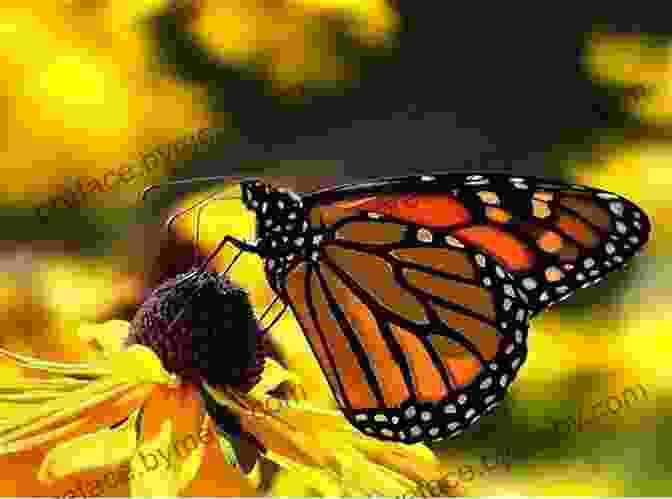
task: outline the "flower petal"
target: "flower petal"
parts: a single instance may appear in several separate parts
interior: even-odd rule
[[[168,386],[164,385],[156,385],[146,403],[144,408],[142,420],[142,441],[151,441],[161,430],[165,419],[171,419],[173,431],[176,435],[179,443],[186,449],[187,440],[189,440],[191,451],[198,447],[197,442],[204,415],[204,410],[202,402],[194,386],[190,384],[184,384]]]
[[[202,462],[205,451],[205,444],[203,440],[200,436],[207,432],[208,424],[207,418],[204,418],[199,437],[198,447],[188,455],[188,456],[179,466],[177,480],[178,491],[182,492],[192,482],[197,475]]]
[[[171,461],[171,451],[174,444],[174,434],[171,421],[167,418],[161,426],[161,430],[155,438],[142,444],[138,449],[130,464],[131,471],[129,477],[131,496],[136,497],[176,497],[179,492],[174,457]]]
[[[155,455],[166,465],[172,467],[174,474],[174,486],[178,492],[187,487],[197,473],[200,466],[204,449],[202,434],[208,429],[203,427],[205,423],[203,404],[194,386],[187,383],[171,386],[156,385],[153,390],[144,407],[141,424],[141,442],[154,442],[164,430],[167,420],[170,424],[172,441],[168,447],[160,450],[165,454]]]
[[[127,350],[114,353],[102,361],[89,364],[75,364],[48,362],[0,350],[1,353],[29,367],[60,375],[58,381],[65,383],[63,374],[91,377],[95,378],[76,390],[65,392],[62,396],[40,403],[38,408],[20,401],[0,400],[0,407],[7,420],[0,422],[0,454],[17,452],[43,444],[52,439],[59,438],[78,429],[83,431],[84,418],[90,417],[92,422],[100,418],[99,425],[108,416],[105,411],[99,412],[95,409],[114,409],[115,417],[124,407],[128,410],[124,417],[147,396],[143,386],[154,383],[171,383],[175,380],[162,368],[159,360],[152,351],[139,345],[135,345]]]
[[[308,489],[304,491],[301,495],[315,496],[317,491],[322,497],[362,497],[367,495],[364,490],[354,490],[351,488],[344,487],[339,479],[321,471],[319,468],[312,467],[301,464],[269,451],[268,458],[283,468],[278,475],[274,479],[271,494],[273,496],[297,496],[296,485],[292,483],[284,484],[285,481],[299,482]]]
[[[329,465],[325,457],[329,454],[328,449],[322,448],[322,444],[315,434],[305,433],[299,430],[293,423],[274,417],[264,410],[264,406],[257,400],[240,396],[246,402],[250,402],[250,407],[244,407],[230,395],[218,389],[212,387],[204,383],[204,387],[217,403],[230,409],[234,414],[240,418],[242,427],[260,441],[261,434],[265,438],[261,441],[269,448],[280,449],[289,457],[294,460],[318,467]],[[253,405],[257,409],[251,409]]]
[[[94,379],[110,376],[121,380],[150,383],[168,383],[175,380],[163,368],[159,359],[150,349],[140,345],[134,345],[126,350],[113,353],[110,357],[98,362],[76,363],[46,361],[8,351],[0,347],[0,354],[8,358],[24,368],[44,371],[51,375],[84,377]]]
[[[42,404],[39,410],[34,410],[27,414],[22,413],[2,427],[2,435],[0,439],[0,453],[14,453],[40,444],[44,441],[32,443],[26,437],[33,433],[41,432],[55,425],[72,423],[74,419],[80,418],[82,411],[107,400],[118,397],[133,388],[126,385],[118,385],[113,382],[100,381],[91,384],[85,388],[62,398]]]
[[[136,451],[138,437],[137,428],[138,410],[133,413],[126,422],[114,429],[106,429],[68,441],[54,448],[46,455],[38,473],[38,478],[42,481],[49,483],[66,476],[77,472],[93,470],[97,468],[114,465],[119,465],[132,458]]]
[[[54,379],[32,378],[16,378],[12,384],[4,384],[0,385],[0,394],[11,393],[19,393],[28,392],[34,390],[57,390],[63,392],[70,391],[82,387],[88,383],[86,380],[80,380],[69,378]]]
[[[201,440],[204,445],[204,451],[201,464],[197,474],[186,489],[181,490],[181,496],[198,497],[216,496],[223,497],[256,497],[260,495],[257,489],[259,482],[254,476],[254,470],[246,476],[241,471],[226,463],[215,437],[214,426],[211,419],[206,416],[209,421],[206,425],[207,431],[201,434]]]
[[[269,403],[248,397],[239,403],[235,397],[206,385],[208,392],[218,403],[226,406],[239,417],[243,428],[269,449],[266,456],[288,470],[298,473],[322,493],[332,494],[335,487],[340,487],[338,495],[359,495],[373,493],[385,495],[398,495],[413,489],[416,481],[439,479],[444,475],[439,460],[423,445],[411,446],[375,440],[356,431],[339,412],[321,409],[316,410],[304,401],[283,405],[273,414],[265,413],[244,407],[240,403],[267,407]]]
[[[52,424],[48,433],[52,435],[41,442],[61,438],[56,436],[58,428],[53,428],[54,425],[65,423],[74,417],[73,423],[77,421],[81,422],[81,431],[90,431],[106,425],[112,425],[128,417],[131,412],[139,408],[147,397],[149,386],[142,385],[129,390],[116,398],[112,397],[88,409],[75,414],[68,419],[68,415],[58,419]],[[21,439],[36,431],[22,425],[22,421],[26,422],[35,413],[37,402],[28,406],[24,403],[19,404],[6,402],[0,404],[0,414],[6,417],[0,419],[0,432],[5,434],[1,437],[8,441],[7,434],[10,430],[21,430]],[[62,408],[67,407],[67,401],[61,400]],[[75,425],[67,424],[73,430]],[[65,436],[67,431],[60,436]],[[26,424],[30,426],[30,421]]]
[[[44,371],[48,374],[55,375],[83,376],[95,379],[106,375],[110,375],[111,372],[91,363],[72,363],[47,361],[16,353],[0,348],[0,354],[6,357],[20,366],[24,368]]]

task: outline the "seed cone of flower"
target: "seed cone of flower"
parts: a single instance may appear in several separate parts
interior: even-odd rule
[[[141,344],[153,350],[160,359],[165,369],[179,376],[182,380],[197,383],[204,381],[215,387],[230,386],[246,394],[259,382],[265,359],[268,353],[266,340],[257,321],[246,291],[235,285],[224,274],[208,271],[198,272],[194,271],[168,280],[155,289],[139,310],[131,323],[126,345]]]

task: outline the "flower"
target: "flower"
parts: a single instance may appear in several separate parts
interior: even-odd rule
[[[627,110],[635,115],[642,121],[654,126],[665,127],[671,125],[672,109],[672,64],[670,64],[671,44],[662,38],[657,39],[641,34],[632,34],[594,33],[591,37],[585,63],[595,79],[605,82],[643,90],[636,93],[624,103]]]
[[[399,16],[388,3],[380,0],[303,0],[273,3],[261,1],[234,1],[223,5],[219,2],[200,0],[192,20],[191,28],[195,38],[199,40],[218,57],[227,62],[247,63],[253,61],[267,66],[269,77],[276,87],[287,89],[307,81],[337,81],[350,79],[352,75],[344,58],[335,54],[333,47],[333,32],[328,28],[327,19],[346,21],[343,26],[357,39],[371,47],[382,47],[400,27]]]
[[[115,467],[128,482],[132,496],[220,495],[252,496],[259,494],[262,463],[270,460],[318,490],[338,495],[363,495],[373,492],[394,496],[413,488],[416,481],[439,479],[443,474],[437,458],[426,448],[378,441],[354,432],[340,412],[316,408],[302,399],[290,404],[274,404],[281,409],[272,413],[266,410],[280,385],[300,386],[302,380],[266,355],[264,336],[260,331],[245,292],[221,274],[207,271],[184,274],[159,286],[143,304],[132,323],[114,320],[96,327],[89,340],[98,350],[98,358],[84,364],[46,361],[0,349],[0,353],[21,368],[39,373],[0,386],[0,454],[11,454],[58,442],[45,456],[37,475],[46,484],[79,473]]]
[[[0,187],[4,195],[13,200],[45,201],[51,194],[62,195],[69,177],[100,179],[108,171],[149,152],[155,145],[172,143],[188,129],[206,128],[212,119],[207,106],[205,89],[157,72],[151,32],[140,20],[153,16],[169,3],[164,0],[138,1],[92,2],[76,1],[46,3],[33,7],[17,4],[4,10],[0,26],[0,69],[4,75],[7,112],[6,144],[0,155],[11,172]],[[135,202],[139,189],[128,188],[100,198],[103,203]],[[33,175],[35,166],[42,171],[42,175]],[[105,120],[91,119],[104,114]]]

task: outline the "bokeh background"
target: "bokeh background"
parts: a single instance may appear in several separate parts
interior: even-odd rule
[[[654,219],[653,238],[645,254],[624,271],[532,321],[529,360],[513,386],[510,401],[463,438],[433,447],[454,469],[471,464],[479,475],[465,484],[467,495],[669,495],[672,488],[669,442],[672,435],[670,250],[672,246],[669,165],[672,155],[672,31],[633,9],[623,15],[553,6],[453,8],[426,2],[386,2],[382,0],[167,0],[58,0],[3,8],[0,23],[1,106],[6,118],[1,147],[0,346],[54,360],[77,360],[91,355],[83,331],[109,319],[130,319],[150,287],[168,275],[184,270],[226,233],[249,236],[250,221],[235,202],[213,202],[201,214],[199,240],[194,242],[195,218],[181,217],[172,236],[159,225],[169,214],[226,185],[198,184],[161,189],[144,204],[137,201],[144,187],[164,180],[212,175],[256,175],[302,191],[369,177],[461,169],[495,169],[584,183],[623,194],[641,206]],[[191,148],[111,191],[93,194],[75,206],[49,209],[47,222],[36,214],[35,207],[64,193],[83,178],[103,179],[104,174],[206,128],[213,130],[206,146]],[[34,481],[37,452],[1,458],[0,495],[56,495]],[[649,396],[578,431],[555,432],[553,424],[640,384]],[[275,348],[288,365],[305,374],[318,372],[290,317],[274,331]],[[255,259],[237,264],[233,276],[249,288],[259,308],[271,298]],[[276,473],[268,485],[270,495],[317,495],[298,476]],[[511,450],[512,471],[480,474],[480,458]],[[332,405],[322,379],[306,375],[317,401]],[[208,487],[189,489],[189,494],[225,494],[213,481]],[[16,368],[0,362],[0,376],[18,376]],[[232,254],[223,251],[216,264],[224,266]],[[125,495],[121,490],[105,490],[105,495]]]

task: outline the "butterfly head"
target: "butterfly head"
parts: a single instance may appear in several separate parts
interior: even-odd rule
[[[249,180],[241,183],[242,200],[245,206],[256,214],[257,222],[257,236],[259,249],[262,253],[279,256],[297,252],[301,246],[300,242],[308,229],[309,225],[306,219],[306,213],[301,197],[287,189],[273,187],[258,180]]]

